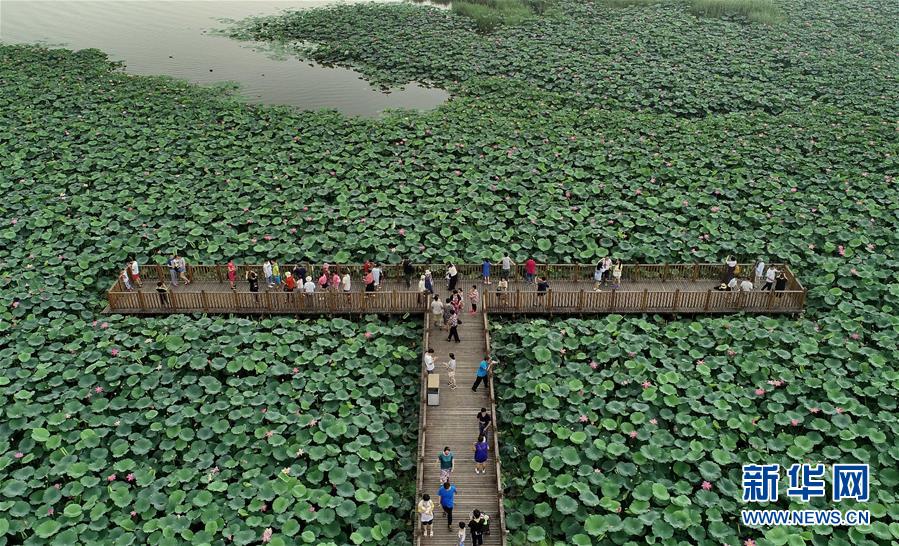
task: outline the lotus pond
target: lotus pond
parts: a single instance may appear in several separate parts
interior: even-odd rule
[[[412,493],[416,387],[418,323],[102,317],[105,290],[128,256],[157,264],[175,250],[192,262],[260,262],[266,257],[327,261],[456,259],[472,262],[510,250],[515,260],[588,262],[612,252],[624,261],[661,262],[718,261],[726,254],[788,262],[809,288],[808,311],[801,319],[735,317],[666,323],[652,317],[502,324],[497,349],[503,356],[500,421],[522,422],[520,431],[509,430],[503,454],[510,484],[507,508],[515,543],[719,543],[887,545],[899,539],[896,494],[896,411],[899,281],[896,172],[899,14],[893,1],[857,0],[822,3],[802,0],[785,6],[781,25],[695,17],[680,3],[613,9],[599,3],[561,1],[534,21],[479,35],[472,22],[433,8],[400,5],[341,7],[245,25],[264,39],[303,39],[322,44],[309,56],[352,65],[378,82],[433,81],[452,89],[455,98],[431,113],[390,113],[377,121],[254,105],[177,80],[124,74],[101,53],[0,45],[0,302],[0,391],[3,395],[0,446],[0,544],[258,543],[270,527],[272,543],[407,543]],[[763,453],[783,465],[808,458],[871,463],[874,525],[853,530],[824,528],[784,534],[737,527],[734,473],[742,460]],[[353,435],[355,428],[370,430],[371,446]]]

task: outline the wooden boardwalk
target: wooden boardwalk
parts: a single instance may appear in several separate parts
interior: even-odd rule
[[[433,347],[440,384],[438,406],[427,406],[427,376],[422,365],[421,376],[416,495],[415,504],[427,492],[438,505],[439,469],[437,457],[447,445],[455,452],[456,468],[451,480],[457,487],[454,529],[448,530],[440,509],[435,510],[434,537],[422,538],[418,514],[411,514],[417,546],[455,546],[458,521],[468,521],[469,513],[476,508],[490,516],[492,534],[484,538],[487,546],[507,546],[501,467],[499,458],[500,418],[496,411],[493,375],[476,393],[471,390],[480,361],[491,353],[487,313],[516,314],[676,313],[800,313],[805,306],[805,290],[786,265],[775,265],[788,276],[785,291],[715,292],[724,268],[718,264],[650,265],[642,264],[624,265],[621,286],[594,291],[593,265],[538,265],[538,275],[550,279],[550,291],[539,295],[534,285],[525,283],[521,266],[514,267],[508,293],[496,293],[497,277],[490,286],[482,284],[479,265],[459,265],[459,286],[465,293],[466,310],[470,308],[466,293],[475,283],[481,291],[482,303],[479,314],[463,313],[459,332],[462,343],[446,342],[446,332],[431,324],[427,296],[417,292],[418,275],[427,268],[435,273],[434,286],[441,299],[449,296],[440,265],[419,265],[410,290],[396,265],[385,267],[386,277],[378,293],[362,293],[360,265],[333,266],[352,275],[352,292],[320,292],[310,295],[268,289],[258,266],[240,266],[236,290],[230,290],[224,266],[195,266],[187,268],[191,284],[175,286],[163,301],[155,291],[157,279],[168,283],[168,270],[162,266],[144,266],[144,288],[126,292],[120,279],[110,288],[106,313],[149,315],[182,313],[266,315],[399,314],[422,314],[425,318],[421,352]],[[483,406],[489,409],[494,421],[493,433],[489,435],[490,453],[486,474],[474,474],[473,447],[478,431],[476,415]],[[457,389],[451,389],[443,363],[455,352]],[[251,293],[243,276],[247,270],[258,271],[261,292]],[[751,270],[751,264],[740,264],[744,271]]]
[[[416,545],[457,546],[458,521],[467,522],[472,510],[477,509],[490,517],[491,536],[485,536],[485,545],[505,545],[505,520],[501,496],[501,471],[498,456],[498,434],[493,430],[488,435],[490,450],[486,474],[474,474],[473,447],[478,435],[477,414],[482,407],[487,408],[496,421],[496,410],[491,378],[489,384],[482,384],[475,393],[471,390],[479,364],[488,351],[486,314],[481,311],[476,314],[463,313],[459,327],[460,343],[447,341],[447,332],[427,320],[423,346],[435,349],[436,372],[440,380],[439,406],[426,406],[426,373],[422,377],[417,483],[418,497],[427,492],[439,507],[435,512],[433,537],[422,537],[419,518],[415,515]],[[447,530],[447,519],[442,516],[437,495],[440,473],[437,457],[447,445],[455,454],[455,469],[450,480],[457,488],[455,503],[453,529]],[[444,364],[453,352],[457,362],[456,377],[457,389],[451,389]],[[472,542],[469,534],[467,545]]]
[[[539,265],[538,274],[549,277],[550,289],[545,295],[538,294],[534,285],[523,282],[520,270],[514,273],[507,293],[496,293],[497,282],[482,287],[478,266],[459,265],[459,287],[467,291],[473,283],[480,286],[486,304],[492,313],[507,314],[674,313],[692,314],[751,313],[800,313],[805,307],[805,290],[786,265],[776,265],[787,274],[788,284],[784,291],[719,292],[713,289],[720,283],[722,267],[716,264],[654,265],[637,264],[624,266],[621,285],[616,289],[605,287],[599,292],[593,290],[592,265]],[[165,302],[154,292],[157,278],[168,282],[166,269],[160,266],[144,268],[153,274],[145,276],[143,289],[127,291],[118,280],[109,292],[106,313],[137,314],[177,314],[181,313],[269,315],[280,314],[404,314],[425,312],[428,300],[417,291],[418,274],[409,289],[395,265],[385,268],[387,277],[378,292],[366,294],[362,291],[360,266],[333,266],[352,272],[353,288],[351,292],[318,292],[312,296],[297,292],[289,294],[277,289],[268,289],[261,277],[260,293],[250,293],[247,281],[239,280],[233,292],[226,281],[223,266],[195,266],[187,269],[193,283],[171,288]],[[434,284],[438,294],[446,295],[445,280],[435,276]],[[246,270],[260,268],[241,266],[237,279],[243,279]],[[419,272],[431,268],[435,273],[439,271],[435,265],[419,265]],[[751,264],[742,264],[743,271],[751,269]]]

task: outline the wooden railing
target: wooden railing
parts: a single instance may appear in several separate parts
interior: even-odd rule
[[[551,287],[560,283],[583,283],[583,289],[570,285],[539,294],[531,287],[500,293],[495,292],[496,282],[483,292],[483,300],[494,313],[512,314],[633,313],[799,313],[805,306],[806,291],[787,265],[775,264],[787,277],[786,289],[782,291],[722,292],[701,288],[682,288],[684,282],[719,280],[724,272],[723,264],[625,264],[622,268],[622,285],[620,289],[592,291],[594,264],[538,264],[537,275],[547,277]],[[168,268],[163,266],[147,266],[143,268],[145,291],[126,291],[120,279],[114,283],[108,294],[108,312],[131,314],[207,313],[216,314],[402,314],[427,311],[428,298],[417,292],[417,272],[411,290],[393,290],[370,293],[326,291],[308,295],[298,291],[291,293],[267,290],[255,293],[247,292],[244,276],[250,270],[258,272],[261,286],[266,286],[259,266],[238,266],[238,289],[233,291],[227,286],[227,266],[196,265],[187,267],[188,279],[210,290],[172,289],[164,299],[145,287],[155,285],[154,276],[168,283]],[[461,286],[480,279],[480,264],[461,264],[457,266]],[[442,264],[417,264],[416,271],[432,270],[435,286],[442,286]],[[332,271],[349,272],[358,287],[362,265],[331,265]],[[637,283],[652,283],[660,285],[677,280],[680,287],[644,289],[631,288]],[[385,279],[403,279],[401,266],[384,266]],[[515,265],[511,273],[514,281],[522,278],[523,266]],[[753,264],[741,264],[742,276],[751,278]],[[318,277],[312,266],[307,266],[308,275]],[[494,265],[494,278],[501,271]],[[282,273],[293,267],[285,264]]]
[[[504,493],[501,474],[501,464],[499,446],[499,420],[496,408],[495,387],[495,366],[492,362],[492,355],[487,304],[482,300],[483,311],[482,315],[485,334],[485,354],[490,361],[488,394],[490,402],[490,410],[494,425],[493,444],[494,459],[496,478],[496,486],[498,498],[500,545],[506,546],[507,540],[506,521],[504,507]]]
[[[416,546],[422,546],[422,529],[421,520],[417,512],[417,505],[424,492],[424,468],[426,456],[427,424],[427,374],[423,366],[419,365],[420,373],[420,401],[418,447],[416,455],[417,465],[416,496],[413,503],[413,524],[412,528],[415,535],[414,539]],[[424,329],[421,354],[425,354],[430,345],[430,313],[425,311],[423,321]]]

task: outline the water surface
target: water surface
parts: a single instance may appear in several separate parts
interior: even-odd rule
[[[167,75],[203,84],[233,81],[240,85],[238,92],[252,102],[295,106],[304,109],[334,108],[350,115],[374,116],[386,108],[430,109],[442,103],[448,96],[445,91],[411,84],[386,94],[362,80],[360,74],[350,69],[326,67],[289,57],[278,59],[260,48],[210,32],[228,26],[221,19],[237,20],[254,15],[274,15],[285,9],[298,9],[330,5],[338,2],[322,0],[171,1],[167,0],[0,0],[0,40],[9,43],[36,43],[73,49],[98,48],[114,59],[126,62],[126,72],[147,75]]]

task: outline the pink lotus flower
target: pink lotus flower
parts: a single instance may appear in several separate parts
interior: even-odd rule
[[[859,273],[858,272],[856,268],[852,268],[851,267],[850,272],[853,276],[858,276]]]
[[[366,331],[364,335],[364,336],[366,339],[370,339],[371,338],[373,334],[370,332]]]
[[[107,477],[107,481],[111,482],[116,480],[117,478],[116,474],[112,474]]]
[[[649,420],[649,423],[657,426],[658,422],[656,418],[653,418]]]
[[[598,369],[598,363],[594,361],[591,361],[590,364],[591,369]]]
[[[119,352],[120,351],[116,348],[112,348],[109,353],[113,356],[117,356]]]
[[[628,353],[627,353],[630,358],[634,358],[632,357],[636,356],[636,352],[632,351],[628,351]]]
[[[875,245],[872,243],[868,243],[866,246],[869,251],[873,251],[875,249]]]
[[[270,430],[268,430],[267,432],[266,430],[265,436],[268,438],[272,437],[274,435],[274,431]]]
[[[110,325],[106,322],[104,322],[100,324],[101,329],[107,329],[109,326]]]
[[[57,483],[53,485],[56,490],[60,490],[61,489],[61,485],[60,483]]]
[[[300,372],[298,371],[300,371],[298,367],[294,367],[293,369],[293,373],[296,374]]]
[[[585,415],[580,415],[579,420],[581,423],[585,423],[589,422],[589,418]]]
[[[264,235],[264,240],[268,241],[272,240],[273,237],[272,236],[267,234],[268,235]]]
[[[137,516],[137,512],[133,510],[130,512],[130,516],[132,517],[136,517]]]
[[[838,252],[840,256],[845,256],[845,249],[843,245],[839,245],[837,249]]]
[[[126,481],[131,482],[135,481],[135,477],[133,473],[130,473],[126,475]]]
[[[398,232],[400,236],[404,236],[406,235],[406,231],[404,228],[400,228],[398,231]]]
[[[20,459],[24,457],[24,453],[20,452],[16,452],[14,455],[15,460],[16,459]]]
[[[765,389],[761,388],[757,388],[754,393],[758,396],[762,396],[766,393]]]
[[[260,508],[261,512],[263,512],[263,513],[267,511],[268,505],[265,503],[263,503]]]
[[[644,381],[642,384],[643,389],[646,389],[652,386],[652,384],[651,382],[647,380],[648,381]]]
[[[54,509],[53,507],[49,507],[47,513],[49,515],[53,515],[54,513]]]
[[[454,170],[454,174],[457,176],[461,176],[462,172],[459,170]]]
[[[18,223],[18,219],[17,218],[13,218],[11,221],[11,222],[12,225],[16,225]]]
[[[856,333],[852,333],[850,336],[853,340],[857,340],[861,338],[860,334]]]
[[[636,195],[641,195],[642,193],[642,189],[638,188],[635,192]]]
[[[836,413],[838,414],[842,414],[844,411],[845,410],[841,407],[837,407],[836,409]]]
[[[632,438],[636,438],[638,434],[637,431],[632,431],[629,433],[629,437]]]
[[[791,419],[791,425],[794,426],[798,426],[799,422],[797,419]]]
[[[746,539],[744,542],[744,546],[756,546],[756,544],[754,540],[752,539]]]
[[[793,193],[796,193],[798,190],[798,188],[794,187],[792,187],[790,191]]]
[[[708,481],[703,481],[701,485],[702,489],[708,491],[712,489],[712,483],[711,483]]]
[[[710,208],[711,212],[716,213],[720,211],[720,209],[718,206],[714,206]]]
[[[696,362],[696,364],[697,366],[705,364],[704,359],[698,359]]]
[[[267,543],[271,541],[271,539],[273,532],[272,528],[266,528],[263,533],[262,536],[262,541],[263,543]]]
[[[732,350],[728,350],[727,353],[728,356],[732,357],[736,355],[736,352]]]
[[[99,394],[100,392],[101,394],[104,390],[102,386],[98,386],[94,388],[94,391]]]
[[[313,506],[310,506],[309,509],[310,512],[315,512],[316,510],[317,509]]]
[[[820,412],[820,409],[816,407],[812,407],[809,411],[813,414],[816,414]]]
[[[16,307],[17,309],[20,304],[21,303],[17,300],[12,302],[12,306],[15,310]]]
[[[682,206],[686,207],[689,206],[689,202],[687,200],[683,200],[682,202]]]
[[[332,171],[334,170],[330,171],[330,175],[332,176],[336,176],[336,171]]]

